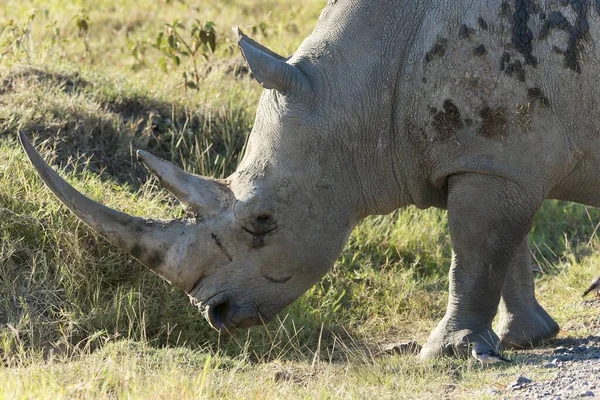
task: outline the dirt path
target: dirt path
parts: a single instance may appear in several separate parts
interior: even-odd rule
[[[545,380],[528,382],[522,379],[523,383],[514,385],[504,392],[505,397],[517,399],[551,399],[590,398],[600,398],[600,336],[595,335],[577,341],[570,339],[563,341],[571,343],[562,343],[558,339],[556,348],[545,353],[549,361],[543,365],[547,368],[558,370],[553,378]]]
[[[586,305],[599,309],[598,315],[589,327],[591,335],[585,338],[573,339],[558,339],[552,342],[552,347],[544,349],[538,352],[532,363],[540,364],[551,372],[555,372],[550,379],[537,380],[522,376],[517,379],[513,385],[500,392],[493,393],[507,399],[551,399],[594,398],[600,399],[600,299],[586,301]]]

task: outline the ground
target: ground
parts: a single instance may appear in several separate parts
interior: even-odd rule
[[[182,292],[176,291],[85,227],[62,206],[42,184],[17,144],[16,131],[23,130],[71,183],[90,197],[132,214],[160,218],[181,216],[180,206],[135,162],[135,148],[143,148],[195,172],[222,178],[235,168],[250,130],[260,89],[245,69],[229,27],[234,24],[282,54],[289,55],[312,29],[325,1],[249,0],[197,3],[179,0],[83,0],[75,3],[52,0],[6,0],[0,3],[0,361],[0,398],[175,398],[423,398],[522,397],[539,393],[554,378],[557,395],[580,394],[585,387],[594,392],[593,360],[577,360],[598,351],[600,302],[581,299],[581,294],[600,269],[599,211],[570,203],[546,202],[536,219],[531,236],[532,255],[540,272],[535,279],[540,301],[562,326],[558,340],[536,351],[510,351],[505,354],[515,362],[482,370],[474,360],[445,359],[423,363],[412,354],[391,354],[382,349],[389,343],[413,340],[422,343],[444,313],[451,251],[445,211],[408,208],[387,216],[367,218],[355,231],[331,272],[270,324],[225,338],[210,329]],[[200,39],[191,35],[194,23],[208,37],[214,28],[215,49],[200,40],[196,56],[185,55],[185,44]],[[515,390],[511,385],[521,376],[532,380]],[[573,360],[548,363],[572,355]],[[576,383],[566,382],[575,373]]]

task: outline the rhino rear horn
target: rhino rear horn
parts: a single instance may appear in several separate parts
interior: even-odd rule
[[[233,30],[237,37],[239,46],[243,56],[256,80],[266,89],[274,89],[280,92],[285,93],[290,91],[295,92],[302,92],[310,89],[310,85],[307,79],[297,67],[287,62],[285,58],[256,42],[243,33],[237,26],[233,26]]]
[[[232,204],[233,194],[229,187],[223,182],[218,180],[195,175],[184,171],[171,163],[139,149],[136,154],[139,161],[158,178],[162,186],[174,195],[184,206],[187,210],[201,215],[216,214],[221,212]]]
[[[22,147],[41,178],[59,200],[85,223],[114,245],[124,250],[136,258],[163,278],[178,287],[183,287],[186,283],[181,281],[178,263],[169,262],[168,255],[171,249],[176,247],[182,232],[188,229],[186,224],[180,221],[155,221],[133,216],[114,210],[92,200],[81,194],[58,175],[43,159],[35,149],[24,134],[20,132],[19,137]]]

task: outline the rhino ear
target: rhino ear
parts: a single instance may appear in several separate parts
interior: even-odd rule
[[[233,26],[233,30],[237,37],[239,46],[243,56],[248,64],[251,71],[257,81],[266,89],[274,89],[280,92],[285,93],[290,91],[295,92],[302,92],[310,89],[310,85],[307,79],[296,66],[287,63],[285,58],[256,42],[243,33],[237,26]]]
[[[162,186],[174,195],[184,206],[186,210],[205,216],[209,214],[216,214],[221,212],[229,207],[233,204],[234,196],[230,188],[223,182],[216,179],[209,178],[196,175],[186,172],[169,162],[139,149],[136,154],[138,161],[148,168],[159,180]]]

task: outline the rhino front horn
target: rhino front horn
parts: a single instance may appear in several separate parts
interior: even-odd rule
[[[169,162],[139,149],[136,153],[137,159],[140,162],[158,178],[162,186],[174,195],[184,206],[187,210],[201,215],[216,214],[221,212],[233,204],[234,195],[225,182],[216,179],[208,178],[188,173]]]
[[[176,241],[187,228],[186,222],[178,221],[155,221],[129,215],[109,208],[88,198],[77,191],[59,176],[42,158],[32,145],[24,134],[20,132],[19,136],[22,147],[41,178],[56,197],[86,224],[116,246],[123,249],[136,258],[163,278],[178,287],[184,287],[186,282],[180,282],[179,265],[172,260],[172,249],[177,247]]]
[[[266,89],[274,89],[282,93],[291,92],[304,92],[310,90],[310,84],[307,79],[297,67],[287,62],[285,58],[256,42],[243,33],[237,26],[233,26],[233,30],[237,37],[239,46],[243,56],[248,64],[251,71],[257,81]]]

